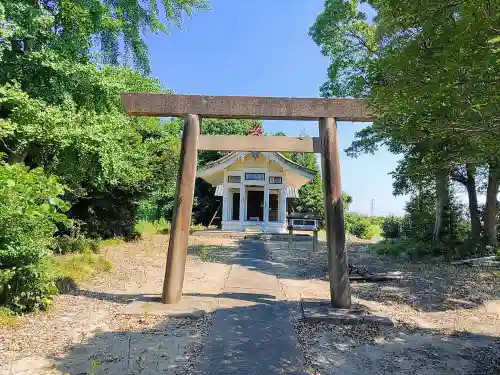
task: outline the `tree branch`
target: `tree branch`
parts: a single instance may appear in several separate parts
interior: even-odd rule
[[[369,47],[364,39],[358,35],[355,34],[350,32],[346,32],[346,34],[347,36],[355,39],[363,46],[364,46],[367,51],[375,55],[377,55],[376,51],[372,48]]]

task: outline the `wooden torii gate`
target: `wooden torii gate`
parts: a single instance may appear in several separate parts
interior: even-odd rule
[[[283,152],[310,152],[321,153],[321,157],[327,237],[328,267],[330,285],[331,303],[334,308],[350,308],[351,304],[347,255],[345,245],[345,234],[338,146],[337,121],[374,121],[374,116],[361,99],[338,99],[218,96],[179,95],[152,93],[123,93],[122,98],[127,114],[137,116],[167,116],[184,117],[185,124],[182,139],[179,170],[162,297],[162,302],[169,304],[179,302],[181,298],[184,277],[196,174],[198,150],[226,151]],[[212,136],[200,135],[200,126],[202,117],[271,120],[319,120],[319,138],[297,138],[278,136],[251,137],[243,136]]]

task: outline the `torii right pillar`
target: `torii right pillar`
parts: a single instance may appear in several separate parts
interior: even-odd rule
[[[326,233],[329,280],[330,284],[331,304],[333,308],[351,308],[351,298],[349,280],[348,260],[346,251],[344,218],[342,196],[337,125],[334,118],[322,118],[319,122],[319,131],[322,150],[321,157],[326,226]]]

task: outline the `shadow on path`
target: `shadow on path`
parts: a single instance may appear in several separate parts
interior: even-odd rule
[[[238,299],[257,305],[218,309],[209,336],[203,339],[204,344],[202,354],[191,353],[186,357],[186,350],[196,341],[200,339],[195,320],[177,318],[163,318],[152,328],[136,331],[99,332],[85,342],[71,346],[67,356],[55,358],[56,368],[62,372],[74,375],[90,375],[119,374],[130,375],[187,374],[302,374],[305,369],[316,369],[317,374],[368,375],[390,374],[397,375],[429,374],[452,375],[498,375],[500,370],[500,351],[498,337],[466,333],[454,334],[445,334],[435,330],[403,327],[352,326],[326,327],[321,324],[309,325],[300,320],[295,322],[295,330],[277,329],[277,323],[290,324],[289,316],[283,315],[284,309],[294,308],[291,304],[284,302],[273,302],[265,296],[257,297],[239,294]],[[296,334],[305,351],[306,361],[302,364],[302,358],[291,355],[286,346],[295,339]],[[221,335],[218,326],[228,330]],[[198,367],[191,368],[198,361]],[[298,363],[305,368],[297,368]]]
[[[495,270],[487,269],[476,269],[464,266],[454,266],[447,263],[404,262],[400,260],[377,256],[371,249],[370,244],[353,242],[347,244],[349,263],[360,272],[374,273],[392,271],[402,271],[405,279],[381,282],[350,282],[353,295],[366,300],[384,303],[389,301],[404,304],[420,311],[432,312],[475,308],[486,301],[500,298],[500,282]],[[302,280],[311,279],[328,280],[326,246],[324,242],[320,242],[320,250],[315,253],[312,252],[312,243],[308,241],[294,242],[290,250],[286,241],[272,241],[238,240],[238,246],[243,247],[250,243],[265,243],[270,256],[260,257],[257,250],[246,250],[246,254],[256,251],[257,258],[250,262],[244,253],[233,258],[216,256],[220,251],[220,246],[210,246],[198,245],[190,248],[189,253],[194,256],[200,256],[200,249],[209,256],[211,261],[244,266],[265,274],[276,275],[281,279]]]
[[[234,374],[303,374],[305,370],[331,374],[354,375],[376,375],[390,373],[396,375],[424,374],[499,375],[500,349],[497,337],[465,333],[447,334],[434,330],[400,326],[392,327],[364,326],[340,326],[308,325],[291,314],[298,304],[281,300],[270,275],[275,275],[277,265],[269,259],[263,242],[240,242],[240,250],[233,259],[234,264],[232,272],[237,269],[232,278],[230,273],[225,290],[220,294],[191,293],[189,296],[218,297],[219,307],[215,314],[196,321],[185,318],[159,318],[154,328],[95,333],[90,339],[70,347],[67,356],[55,358],[56,369],[75,375],[92,374]],[[113,299],[113,294],[95,293],[94,298]],[[125,300],[131,296],[120,294],[117,298]]]

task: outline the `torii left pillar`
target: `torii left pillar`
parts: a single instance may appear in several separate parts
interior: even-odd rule
[[[162,302],[168,304],[178,303],[181,300],[187,253],[190,226],[194,194],[194,190],[196,175],[198,143],[200,131],[200,116],[190,114],[185,116],[181,147],[178,177],[172,223],[167,256],[167,261],[164,282],[162,297]]]

